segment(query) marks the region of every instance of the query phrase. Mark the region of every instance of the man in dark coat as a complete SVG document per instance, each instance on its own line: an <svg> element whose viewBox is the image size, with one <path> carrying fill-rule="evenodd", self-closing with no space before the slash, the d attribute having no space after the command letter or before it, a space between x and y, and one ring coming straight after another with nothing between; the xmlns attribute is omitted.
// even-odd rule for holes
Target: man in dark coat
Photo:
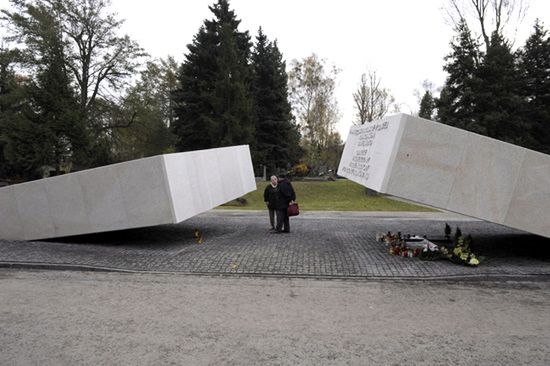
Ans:
<svg viewBox="0 0 550 366"><path fill-rule="evenodd" d="M277 203L277 224L275 232L279 233L283 232L288 233L290 232L289 222L289 218L287 210L290 203L295 201L296 197L295 192L290 182L285 175L280 175L278 185L279 189L279 193Z"/></svg>

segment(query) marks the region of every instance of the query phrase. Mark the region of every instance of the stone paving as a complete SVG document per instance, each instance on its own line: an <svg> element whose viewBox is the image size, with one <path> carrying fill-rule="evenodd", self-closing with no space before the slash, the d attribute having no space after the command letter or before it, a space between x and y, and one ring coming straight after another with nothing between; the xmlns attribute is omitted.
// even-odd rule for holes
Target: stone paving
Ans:
<svg viewBox="0 0 550 366"><path fill-rule="evenodd" d="M35 242L11 241L0 241L0 267L46 267L81 269L90 268L110 270L157 272L175 272L197 274L232 274L356 278L441 278L550 276L550 240L486 222L441 214L361 213L323 213L305 212L291 220L291 234L272 234L268 232L267 214L263 212L242 212L214 210L177 224ZM487 257L479 267L466 267L443 260L423 261L417 258L404 258L389 255L385 245L375 240L376 233L388 231L442 237L445 221L453 227L459 226L463 233L473 235L476 253ZM195 227L203 233L203 243L199 244L194 237Z"/></svg>

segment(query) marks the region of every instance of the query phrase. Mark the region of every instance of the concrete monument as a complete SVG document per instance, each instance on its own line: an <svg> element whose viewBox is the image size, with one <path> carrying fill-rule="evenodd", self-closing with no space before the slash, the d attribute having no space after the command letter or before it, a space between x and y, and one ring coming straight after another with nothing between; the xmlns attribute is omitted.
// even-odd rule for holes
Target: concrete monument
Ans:
<svg viewBox="0 0 550 366"><path fill-rule="evenodd" d="M419 203L451 211L540 235L550 238L550 156L521 147L435 122L403 114L399 114L359 126L353 126L350 131L339 167L338 174L374 190L410 200Z"/></svg>
<svg viewBox="0 0 550 366"><path fill-rule="evenodd" d="M31 240L100 232L173 223L177 223L255 190L256 186L248 145L237 146L155 156L0 188L0 239Z"/></svg>

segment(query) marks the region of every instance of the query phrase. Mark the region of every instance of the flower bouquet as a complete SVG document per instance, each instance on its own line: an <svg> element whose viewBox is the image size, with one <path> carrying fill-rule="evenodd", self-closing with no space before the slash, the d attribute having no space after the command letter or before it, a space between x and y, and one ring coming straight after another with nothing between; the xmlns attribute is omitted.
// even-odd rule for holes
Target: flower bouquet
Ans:
<svg viewBox="0 0 550 366"><path fill-rule="evenodd" d="M409 235L402 237L401 233L394 234L390 232L386 234L377 234L377 241L385 242L388 246L390 254L409 258L422 256L424 252L428 251L432 252L437 250L437 246L429 241L425 237L413 236Z"/></svg>
<svg viewBox="0 0 550 366"><path fill-rule="evenodd" d="M402 236L401 231L395 234L390 232L377 234L376 239L378 241L386 243L390 254L409 258L418 257L423 260L436 260L442 258L450 260L454 263L475 266L479 265L480 259L471 250L470 246L473 241L471 235L464 236L457 226L453 241L450 240L452 231L449 225L445 224L445 235L446 241L452 244L451 249L444 245L437 245L428 240L426 236L407 235Z"/></svg>
<svg viewBox="0 0 550 366"><path fill-rule="evenodd" d="M470 246L473 241L472 237L469 235L465 237L461 234L457 227L457 232L460 235L455 235L454 247L450 249L443 246L441 248L441 255L445 258L449 259L454 263L467 265L470 266L476 266L480 264L480 260L471 250Z"/></svg>

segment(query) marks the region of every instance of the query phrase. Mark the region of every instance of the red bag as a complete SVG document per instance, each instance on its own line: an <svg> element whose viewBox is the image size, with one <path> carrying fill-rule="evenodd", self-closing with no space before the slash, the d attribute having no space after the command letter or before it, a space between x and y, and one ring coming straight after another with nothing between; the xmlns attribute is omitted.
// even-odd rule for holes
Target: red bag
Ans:
<svg viewBox="0 0 550 366"><path fill-rule="evenodd" d="M299 215L299 206L297 202L289 204L287 211L289 217L291 216L295 216Z"/></svg>

